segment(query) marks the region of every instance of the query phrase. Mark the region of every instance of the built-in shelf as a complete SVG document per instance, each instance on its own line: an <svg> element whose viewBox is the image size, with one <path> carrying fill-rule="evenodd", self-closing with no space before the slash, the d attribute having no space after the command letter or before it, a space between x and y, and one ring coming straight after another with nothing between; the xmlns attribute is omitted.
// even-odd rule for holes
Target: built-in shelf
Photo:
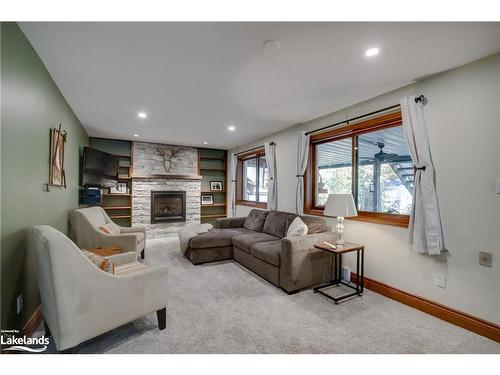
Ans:
<svg viewBox="0 0 500 375"><path fill-rule="evenodd" d="M215 214L211 215L201 215L202 220L204 218L224 218L228 215L224 214Z"/></svg>
<svg viewBox="0 0 500 375"><path fill-rule="evenodd" d="M210 190L211 182L216 181L220 181L224 184L223 187L226 188L227 180L227 150L202 148L199 151L199 158L198 163L199 173L202 177L202 183L201 194L205 195L207 194L213 196L214 204L201 206L201 223L214 223L214 219L227 217L227 197L226 190L220 190L214 191Z"/></svg>
<svg viewBox="0 0 500 375"><path fill-rule="evenodd" d="M131 226L132 211L131 202L132 183L131 174L133 170L132 142L128 141L90 137L90 146L114 155L118 157L118 181L126 184L128 193L110 194L110 188L103 188L102 197L100 204L103 209L109 214L111 219L116 220L120 220L120 225L125 226Z"/></svg>
<svg viewBox="0 0 500 375"><path fill-rule="evenodd" d="M200 160L217 160L226 161L226 158L222 157L206 157L200 156Z"/></svg>

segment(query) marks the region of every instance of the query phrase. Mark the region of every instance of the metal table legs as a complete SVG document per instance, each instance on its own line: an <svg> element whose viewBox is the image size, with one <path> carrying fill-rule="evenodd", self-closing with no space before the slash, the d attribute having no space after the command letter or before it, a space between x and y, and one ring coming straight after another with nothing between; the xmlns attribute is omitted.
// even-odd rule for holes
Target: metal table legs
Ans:
<svg viewBox="0 0 500 375"><path fill-rule="evenodd" d="M361 296L364 290L364 248L356 250L356 282L355 286L349 283L344 282L341 278L342 262L342 253L334 253L332 259L332 269L334 265L334 278L329 282L318 286L313 289L314 293L319 293L334 301L336 304L345 299L356 295ZM332 286L338 286L341 284L355 290L354 292L347 293L338 297L334 297L322 291L322 289Z"/></svg>

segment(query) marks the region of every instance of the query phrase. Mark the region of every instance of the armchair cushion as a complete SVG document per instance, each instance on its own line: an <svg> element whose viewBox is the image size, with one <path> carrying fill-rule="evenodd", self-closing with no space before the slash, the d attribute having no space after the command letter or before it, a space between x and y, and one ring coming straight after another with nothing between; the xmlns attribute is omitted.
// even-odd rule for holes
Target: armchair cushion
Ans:
<svg viewBox="0 0 500 375"><path fill-rule="evenodd" d="M104 233L114 235L118 235L120 234L120 230L119 227L118 227L112 223L107 223L107 224L100 226L99 229Z"/></svg>
<svg viewBox="0 0 500 375"><path fill-rule="evenodd" d="M118 265L119 266L127 263L131 263L137 261L137 253L135 252L124 252L126 253L121 253L112 255L105 257L108 259L113 263L115 267L115 272Z"/></svg>
<svg viewBox="0 0 500 375"><path fill-rule="evenodd" d="M113 263L108 259L92 252L82 249L82 251L93 264L103 271L113 274L115 273L115 268Z"/></svg>
<svg viewBox="0 0 500 375"><path fill-rule="evenodd" d="M121 275L128 274L140 271L147 269L147 267L141 263L137 261L134 261L130 263L126 263L115 267L115 275Z"/></svg>

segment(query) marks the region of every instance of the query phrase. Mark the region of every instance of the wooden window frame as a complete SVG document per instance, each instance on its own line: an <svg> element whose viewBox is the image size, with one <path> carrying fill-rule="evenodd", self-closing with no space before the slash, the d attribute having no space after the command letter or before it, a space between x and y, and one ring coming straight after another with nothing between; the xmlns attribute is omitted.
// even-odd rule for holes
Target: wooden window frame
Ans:
<svg viewBox="0 0 500 375"><path fill-rule="evenodd" d="M353 195L357 194L356 167L356 154L355 150L356 144L355 140L358 135L388 128L402 126L402 116L400 111L397 111L360 122L310 136L310 142L308 164L304 177L304 213L313 215L324 216L324 208L316 205L315 199L316 173L317 164L316 155L316 146L320 144L348 138L352 138L352 167ZM409 215L379 213L375 212L358 210L358 216L345 219L351 220L368 222L403 227L409 227Z"/></svg>
<svg viewBox="0 0 500 375"><path fill-rule="evenodd" d="M265 209L267 206L267 202L260 202L245 200L243 198L243 162L247 160L256 158L257 159L260 157L265 156L265 150L263 147L246 153L239 154L237 158L236 188L236 204L239 205ZM257 164L257 191L258 189L258 178L259 173Z"/></svg>

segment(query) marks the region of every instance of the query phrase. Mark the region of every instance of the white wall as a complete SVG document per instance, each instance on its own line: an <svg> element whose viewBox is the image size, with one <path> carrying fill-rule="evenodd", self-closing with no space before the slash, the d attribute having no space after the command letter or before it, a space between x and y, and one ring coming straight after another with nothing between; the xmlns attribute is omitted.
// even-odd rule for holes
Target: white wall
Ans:
<svg viewBox="0 0 500 375"><path fill-rule="evenodd" d="M500 53L489 57L380 96L354 106L290 128L266 138L235 148L232 152L263 144L265 139L277 142L278 190L278 209L294 212L296 173L296 151L297 135L300 130L318 128L351 117L396 104L402 96L414 94L424 94L428 99L425 111L431 149L437 176L437 187L446 244L450 251L448 256L434 257L413 253L408 246L408 230L404 228L354 221L346 221L346 239L366 245L365 276L389 285L493 322L500 323L500 195L495 194L495 181L500 175ZM478 265L478 250L486 250L493 253L493 268ZM436 273L446 274L447 284L445 289L434 286L433 280ZM250 207L238 206L236 216L243 216L249 212Z"/></svg>

